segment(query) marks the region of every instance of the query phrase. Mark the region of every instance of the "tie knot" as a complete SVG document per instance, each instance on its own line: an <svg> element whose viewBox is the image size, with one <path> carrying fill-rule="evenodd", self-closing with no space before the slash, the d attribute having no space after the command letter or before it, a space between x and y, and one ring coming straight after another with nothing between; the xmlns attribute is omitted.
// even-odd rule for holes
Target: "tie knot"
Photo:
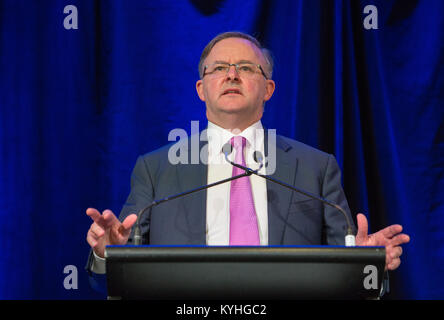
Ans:
<svg viewBox="0 0 444 320"><path fill-rule="evenodd" d="M235 136L231 138L231 144L237 151L240 147L242 151L246 144L246 138L241 136Z"/></svg>

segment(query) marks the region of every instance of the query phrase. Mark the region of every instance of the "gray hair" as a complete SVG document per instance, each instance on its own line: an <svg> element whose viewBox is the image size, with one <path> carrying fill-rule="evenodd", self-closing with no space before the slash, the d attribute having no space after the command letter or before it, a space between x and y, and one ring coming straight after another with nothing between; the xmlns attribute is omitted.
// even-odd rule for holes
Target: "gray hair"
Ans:
<svg viewBox="0 0 444 320"><path fill-rule="evenodd" d="M202 79L204 71L204 61L210 53L213 48L216 44L222 40L229 38L240 38L248 40L261 50L267 64L265 70L268 79L272 78L273 67L274 63L271 51L262 46L258 40L252 36L248 35L248 34L236 31L232 31L228 32L222 33L212 39L206 46L202 52L199 62L198 69L200 78Z"/></svg>

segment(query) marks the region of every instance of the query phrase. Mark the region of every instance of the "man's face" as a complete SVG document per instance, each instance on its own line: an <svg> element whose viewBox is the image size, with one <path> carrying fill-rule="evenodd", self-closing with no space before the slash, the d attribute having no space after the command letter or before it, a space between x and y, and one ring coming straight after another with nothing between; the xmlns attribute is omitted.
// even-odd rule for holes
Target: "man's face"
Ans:
<svg viewBox="0 0 444 320"><path fill-rule="evenodd" d="M231 66L225 76L215 76L212 74L205 75L202 80L197 81L196 88L199 96L201 100L206 102L207 110L207 119L224 128L233 128L235 126L242 130L258 120L262 117L263 109L263 103L271 98L275 86L273 81L265 79L257 67L253 76L245 77L238 74L234 66ZM204 65L211 65L216 62L223 62L232 64L236 64L242 62L250 62L255 65L260 64L266 73L267 72L265 59L260 49L246 39L238 38L229 38L220 41L215 45L204 62Z"/></svg>

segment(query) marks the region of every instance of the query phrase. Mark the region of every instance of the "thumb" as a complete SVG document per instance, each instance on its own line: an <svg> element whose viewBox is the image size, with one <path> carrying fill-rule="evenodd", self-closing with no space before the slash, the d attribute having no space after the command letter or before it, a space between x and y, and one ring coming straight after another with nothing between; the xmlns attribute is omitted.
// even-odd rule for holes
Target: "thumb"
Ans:
<svg viewBox="0 0 444 320"><path fill-rule="evenodd" d="M135 223L137 220L137 216L136 214L132 214L127 217L124 220L121 225L119 229L119 232L124 236L129 236L132 227Z"/></svg>
<svg viewBox="0 0 444 320"><path fill-rule="evenodd" d="M365 215L361 213L358 213L357 216L357 225L358 229L357 231L356 238L364 239L367 238L368 234L368 223L367 219Z"/></svg>

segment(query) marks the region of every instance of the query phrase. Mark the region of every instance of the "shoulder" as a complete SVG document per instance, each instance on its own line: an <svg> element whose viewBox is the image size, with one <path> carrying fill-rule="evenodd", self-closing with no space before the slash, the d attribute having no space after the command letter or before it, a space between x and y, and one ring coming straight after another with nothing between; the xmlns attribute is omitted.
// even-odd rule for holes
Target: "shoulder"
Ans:
<svg viewBox="0 0 444 320"><path fill-rule="evenodd" d="M169 159L168 161L168 156L170 148L175 144L171 143L146 153L139 156L136 163L136 167L148 172L155 173L161 171L167 170L171 165Z"/></svg>
<svg viewBox="0 0 444 320"><path fill-rule="evenodd" d="M307 173L310 172L315 172L323 177L327 171L332 168L336 170L338 166L336 159L333 155L296 140L282 136L277 136L277 146L285 151L284 153L288 163L296 160L298 164L298 168Z"/></svg>
<svg viewBox="0 0 444 320"><path fill-rule="evenodd" d="M146 161L150 162L158 160L164 160L165 157L168 157L168 154L171 147L177 143L178 142L172 142L156 149L148 152L144 154L140 155L139 159L140 158Z"/></svg>
<svg viewBox="0 0 444 320"><path fill-rule="evenodd" d="M183 138L169 143L159 148L141 155L138 158L136 166L144 166L146 170L154 174L169 172L176 169L176 165L187 164L193 164L193 158L196 158L196 152L198 160L200 152L199 140L197 140L197 147L195 151L192 146L194 135L189 137Z"/></svg>
<svg viewBox="0 0 444 320"><path fill-rule="evenodd" d="M277 142L278 146L282 146L284 148L289 152L295 153L299 157L311 158L326 159L330 158L332 155L319 149L313 147L307 144L301 142L281 135L277 135Z"/></svg>

